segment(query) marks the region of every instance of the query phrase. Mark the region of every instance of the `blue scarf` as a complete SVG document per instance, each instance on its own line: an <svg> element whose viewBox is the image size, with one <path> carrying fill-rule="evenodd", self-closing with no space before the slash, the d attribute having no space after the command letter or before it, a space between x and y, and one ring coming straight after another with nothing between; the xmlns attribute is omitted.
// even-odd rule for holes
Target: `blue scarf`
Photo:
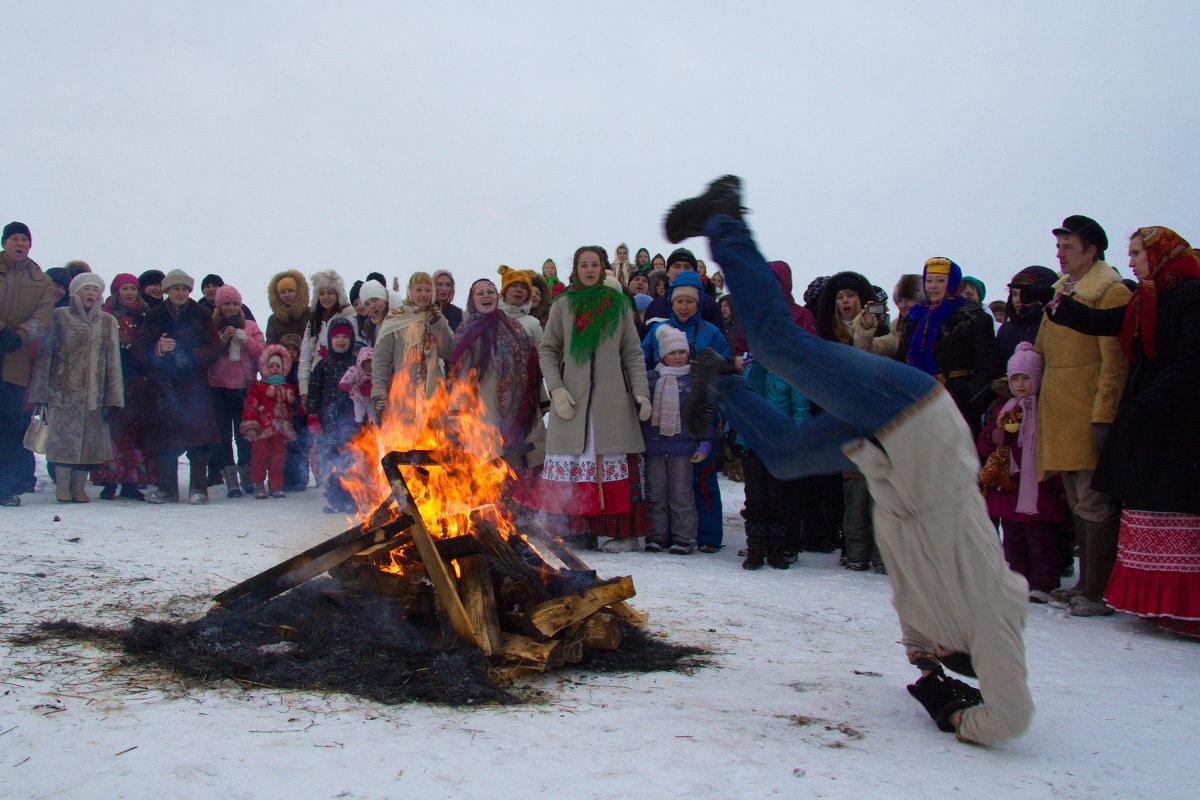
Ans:
<svg viewBox="0 0 1200 800"><path fill-rule="evenodd" d="M967 300L962 297L952 297L932 304L922 303L915 306L909 311L909 317L914 323L913 331L906 363L934 376L939 372L934 354L934 349L942 334L943 325Z"/></svg>

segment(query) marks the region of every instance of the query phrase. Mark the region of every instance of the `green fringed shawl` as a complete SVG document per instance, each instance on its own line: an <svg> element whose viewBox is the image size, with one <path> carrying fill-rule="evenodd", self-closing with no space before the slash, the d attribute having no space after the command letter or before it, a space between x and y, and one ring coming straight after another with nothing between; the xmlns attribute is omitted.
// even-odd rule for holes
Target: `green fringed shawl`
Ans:
<svg viewBox="0 0 1200 800"><path fill-rule="evenodd" d="M576 364L581 366L589 362L599 344L617 331L623 313L632 307L631 301L622 293L602 284L586 287L575 281L554 302L567 298L571 309L574 329L570 347L570 354Z"/></svg>

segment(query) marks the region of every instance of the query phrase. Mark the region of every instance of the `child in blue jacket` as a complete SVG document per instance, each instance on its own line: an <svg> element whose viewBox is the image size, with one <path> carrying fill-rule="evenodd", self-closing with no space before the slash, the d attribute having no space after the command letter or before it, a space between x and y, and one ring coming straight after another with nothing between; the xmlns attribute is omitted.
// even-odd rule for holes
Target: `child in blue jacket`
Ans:
<svg viewBox="0 0 1200 800"><path fill-rule="evenodd" d="M715 434L711 429L703 438L692 437L683 427L681 412L691 391L688 339L683 332L668 325L661 325L656 330L658 352L662 354L654 369L648 371L649 388L653 399L651 419L642 423L645 442L646 492L648 501L651 532L645 544L645 552L660 552L665 549L674 554L692 554L696 548L699 520L693 487L693 464L701 462L712 453Z"/></svg>

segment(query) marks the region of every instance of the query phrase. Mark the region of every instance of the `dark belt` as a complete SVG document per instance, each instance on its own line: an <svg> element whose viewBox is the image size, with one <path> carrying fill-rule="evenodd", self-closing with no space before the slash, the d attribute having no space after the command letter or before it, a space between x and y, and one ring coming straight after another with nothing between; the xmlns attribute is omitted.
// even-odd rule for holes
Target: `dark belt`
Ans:
<svg viewBox="0 0 1200 800"><path fill-rule="evenodd" d="M955 370L948 373L939 373L934 376L938 382L944 385L949 378L955 378L973 376L973 370Z"/></svg>

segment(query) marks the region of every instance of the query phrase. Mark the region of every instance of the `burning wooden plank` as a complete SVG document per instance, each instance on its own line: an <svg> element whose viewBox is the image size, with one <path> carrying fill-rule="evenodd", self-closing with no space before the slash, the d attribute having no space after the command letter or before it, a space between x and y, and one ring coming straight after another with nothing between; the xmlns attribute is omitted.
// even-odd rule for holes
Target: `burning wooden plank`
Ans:
<svg viewBox="0 0 1200 800"><path fill-rule="evenodd" d="M335 567L356 555L372 552L402 543L400 536L416 522L411 516L403 514L376 526L371 525L378 515L378 511L369 521L341 533L246 580L218 594L213 600L222 608L240 610L253 607Z"/></svg>
<svg viewBox="0 0 1200 800"><path fill-rule="evenodd" d="M455 632L466 641L474 643L482 649L490 646L485 637L480 637L475 630L458 593L456 585L438 551L433 538L426 527L399 467L401 460L398 453L390 453L382 460L384 472L391 486L393 496L398 506L414 519L409 531L425 565L428 576L435 588L439 602L445 610L449 622Z"/></svg>
<svg viewBox="0 0 1200 800"><path fill-rule="evenodd" d="M481 650L489 657L500 656L503 652L502 636L495 601L495 592L489 567L486 558L480 555L473 555L459 560L460 577L459 582L464 606L471 623Z"/></svg>
<svg viewBox="0 0 1200 800"><path fill-rule="evenodd" d="M573 594L548 600L531 609L523 615L527 625L544 637L551 637L565 628L577 624L605 606L624 600L637 594L629 575L608 583L600 584Z"/></svg>

